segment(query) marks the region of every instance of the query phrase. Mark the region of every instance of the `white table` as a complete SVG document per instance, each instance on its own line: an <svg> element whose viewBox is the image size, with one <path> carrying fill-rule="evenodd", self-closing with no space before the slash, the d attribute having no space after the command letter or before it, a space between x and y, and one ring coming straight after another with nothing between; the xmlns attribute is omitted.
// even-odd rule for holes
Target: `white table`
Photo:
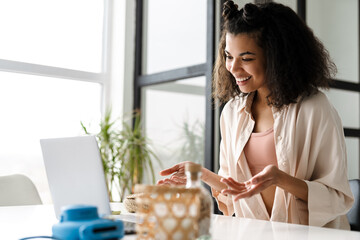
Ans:
<svg viewBox="0 0 360 240"><path fill-rule="evenodd" d="M220 240L234 239L273 240L317 240L321 239L334 240L344 239L355 240L360 240L360 232L355 232L299 225L240 218L229 217L217 215L213 215L212 227L213 233L212 232L213 239ZM0 207L0 239L9 240L17 239L25 237L44 235L50 236L52 224L57 223L52 205L38 205L34 206L8 207ZM126 236L124 240L137 239L134 235L130 236Z"/></svg>

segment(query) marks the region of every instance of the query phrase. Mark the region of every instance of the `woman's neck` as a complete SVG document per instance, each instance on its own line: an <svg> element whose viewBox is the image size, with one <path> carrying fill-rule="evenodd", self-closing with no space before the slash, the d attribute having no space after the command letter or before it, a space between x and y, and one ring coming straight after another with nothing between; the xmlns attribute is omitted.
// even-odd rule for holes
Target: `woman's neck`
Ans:
<svg viewBox="0 0 360 240"><path fill-rule="evenodd" d="M255 126L254 127L253 132L263 132L267 130L273 126L274 122L274 121L272 113L271 105L268 104L268 101L266 97L267 95L263 96L257 92L256 91L256 96L255 94L254 99L251 110L252 112L252 117L255 122Z"/></svg>
<svg viewBox="0 0 360 240"><path fill-rule="evenodd" d="M254 97L254 104L256 104L258 106L263 108L264 107L270 107L269 105L269 101L267 97L269 95L268 92L261 91L257 90Z"/></svg>

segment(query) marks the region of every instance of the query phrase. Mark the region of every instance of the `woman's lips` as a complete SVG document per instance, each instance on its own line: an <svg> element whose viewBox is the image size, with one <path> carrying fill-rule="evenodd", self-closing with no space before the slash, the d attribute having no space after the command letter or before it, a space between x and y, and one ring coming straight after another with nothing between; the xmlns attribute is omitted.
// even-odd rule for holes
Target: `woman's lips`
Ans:
<svg viewBox="0 0 360 240"><path fill-rule="evenodd" d="M253 77L251 76L247 76L249 77L242 78L238 78L237 77L236 82L238 86L242 86L246 84L248 80L249 80Z"/></svg>

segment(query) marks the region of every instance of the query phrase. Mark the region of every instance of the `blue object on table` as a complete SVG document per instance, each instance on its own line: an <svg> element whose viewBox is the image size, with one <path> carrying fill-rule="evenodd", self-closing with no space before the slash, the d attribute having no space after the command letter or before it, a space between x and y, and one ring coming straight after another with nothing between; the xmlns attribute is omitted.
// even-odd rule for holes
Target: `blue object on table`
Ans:
<svg viewBox="0 0 360 240"><path fill-rule="evenodd" d="M73 205L62 208L62 210L60 222L53 225L52 229L53 237L57 239L64 240L95 240L118 239L122 238L124 235L124 226L122 220L114 220L99 218L97 210L97 207L93 206L85 205Z"/></svg>

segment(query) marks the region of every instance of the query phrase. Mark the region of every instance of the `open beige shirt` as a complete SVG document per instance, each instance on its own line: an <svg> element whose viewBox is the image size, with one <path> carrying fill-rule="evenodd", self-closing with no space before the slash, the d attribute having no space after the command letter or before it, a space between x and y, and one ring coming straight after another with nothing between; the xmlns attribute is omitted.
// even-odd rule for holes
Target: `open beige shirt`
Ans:
<svg viewBox="0 0 360 240"><path fill-rule="evenodd" d="M336 228L350 229L345 213L352 207L353 197L347 180L347 161L344 137L341 121L336 111L322 92L318 93L278 110L273 107L275 148L279 169L297 178L305 180L308 186L308 204L277 186L276 190L272 213L270 218L260 193L252 197L234 201L232 196L226 196L212 189L213 196L217 199L219 209L226 215L233 215L233 212L238 217L254 218L258 219ZM220 124L222 140L220 147L220 166L219 175L226 177L230 176L240 182L246 181L252 177L243 150L253 130L255 123L251 116L251 106L254 95L253 93L245 97L237 97L229 101L225 106L221 115Z"/></svg>

